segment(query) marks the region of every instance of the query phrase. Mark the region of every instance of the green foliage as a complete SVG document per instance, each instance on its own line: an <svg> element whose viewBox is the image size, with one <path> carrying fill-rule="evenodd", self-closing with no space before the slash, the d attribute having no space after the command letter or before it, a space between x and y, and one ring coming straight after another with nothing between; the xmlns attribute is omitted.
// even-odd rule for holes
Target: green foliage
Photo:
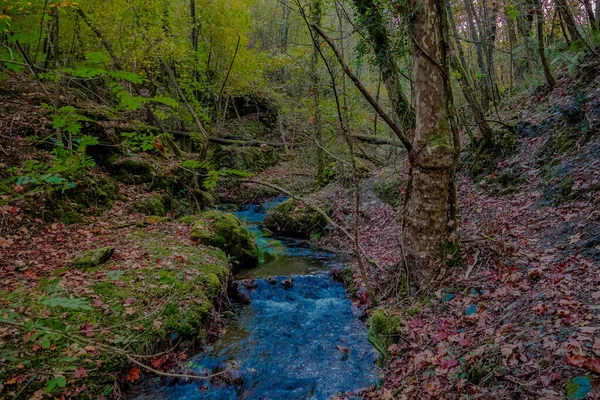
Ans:
<svg viewBox="0 0 600 400"><path fill-rule="evenodd" d="M75 298L70 298L62 297L55 294L44 297L40 302L41 304L51 308L59 307L71 309L76 310L92 310L88 302Z"/></svg>
<svg viewBox="0 0 600 400"><path fill-rule="evenodd" d="M125 144L133 151L140 151L147 152L153 150L155 150L154 145L156 139L154 135L150 133L144 132L121 132L121 136L125 139Z"/></svg>
<svg viewBox="0 0 600 400"><path fill-rule="evenodd" d="M401 331L400 318L397 316L390 317L383 308L378 308L373 313L369 321L369 332L368 339L380 353L383 358L388 358L389 354L388 347L393 344L399 342Z"/></svg>

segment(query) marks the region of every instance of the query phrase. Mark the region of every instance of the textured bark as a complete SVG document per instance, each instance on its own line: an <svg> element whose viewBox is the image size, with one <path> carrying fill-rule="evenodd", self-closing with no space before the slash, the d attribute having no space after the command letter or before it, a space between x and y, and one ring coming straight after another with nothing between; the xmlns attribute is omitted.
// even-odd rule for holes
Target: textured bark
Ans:
<svg viewBox="0 0 600 400"><path fill-rule="evenodd" d="M595 15L596 29L599 30L600 30L600 1L596 0L595 5Z"/></svg>
<svg viewBox="0 0 600 400"><path fill-rule="evenodd" d="M448 57L448 40L446 6L444 0L409 0L408 5L409 12L415 12L411 21L411 27L414 44L413 53L414 60L413 77L415 92L416 116L413 149L410 154L411 174L404 214L404 248L412 285L419 286L430 281L435 275L445 247L452 240L455 227L456 207L455 179L458 147L457 138L453 117L452 95L449 78Z"/></svg>
<svg viewBox="0 0 600 400"><path fill-rule="evenodd" d="M534 14L532 11L534 9L531 5L529 0L516 0L519 8L520 14L518 18L518 28L523 38L524 45L525 49L527 70L530 71L532 70L531 59L532 61L532 52L529 43L529 37L530 37Z"/></svg>
<svg viewBox="0 0 600 400"><path fill-rule="evenodd" d="M472 0L464 0L465 8L467 12L467 22L469 29L471 39L475 44L478 65L480 74L487 76L486 71L486 67L483 50L483 46L476 25L476 17L473 5ZM485 112L489 107L489 105L491 94L488 89L487 80L477 80L477 88L482 92L482 106Z"/></svg>
<svg viewBox="0 0 600 400"><path fill-rule="evenodd" d="M581 38L579 32L577 31L576 24L571 11L568 5L566 0L555 0L555 2L563 19L571 40L571 42L575 41Z"/></svg>
<svg viewBox="0 0 600 400"><path fill-rule="evenodd" d="M481 105L477 102L474 89L469 79L469 75L467 71L468 64L467 64L463 49L460 42L457 28L454 20L450 3L447 3L448 18L452 34L455 38L456 54L451 55L450 62L453 69L459 72L457 79L461 87L463 94L469 105L470 110L475 122L478 126L481 132L486 145L491 145L493 132L486 120Z"/></svg>
<svg viewBox="0 0 600 400"><path fill-rule="evenodd" d="M543 29L544 21L543 12L540 0L535 0L537 18L537 32L538 50L540 58L543 68L546 79L550 87L553 88L556 82L553 76L547 59L545 54Z"/></svg>
<svg viewBox="0 0 600 400"><path fill-rule="evenodd" d="M324 153L322 147L323 143L321 117L320 102L320 87L318 65L320 42L316 39L319 37L316 33L312 35L314 43L311 60L311 91L313 99L314 114L313 127L313 137L317 144L315 149L317 161L317 177L322 175L324 168ZM322 5L320 0L312 0L310 6L310 23L318 26L321 22L322 12Z"/></svg>
<svg viewBox="0 0 600 400"><path fill-rule="evenodd" d="M404 93L401 82L402 77L399 71L398 63L394 54L384 20L379 8L373 0L354 0L354 4L363 24L367 29L373 50L380 64L381 72L381 77L389 97L396 119L401 127L405 132L408 137L414 128L415 114L414 108Z"/></svg>
<svg viewBox="0 0 600 400"><path fill-rule="evenodd" d="M587 15L590 22L590 27L591 25L592 30L597 30L596 17L593 10L590 0L583 0L584 7ZM598 3L598 1L596 1L596 6Z"/></svg>
<svg viewBox="0 0 600 400"><path fill-rule="evenodd" d="M484 25L482 41L486 58L486 74L488 91L491 95L492 100L496 103L499 99L499 94L496 88L495 67L494 69L493 52L496 38L497 22L499 10L498 4L495 0L489 7L486 0L482 0L482 2L484 13Z"/></svg>

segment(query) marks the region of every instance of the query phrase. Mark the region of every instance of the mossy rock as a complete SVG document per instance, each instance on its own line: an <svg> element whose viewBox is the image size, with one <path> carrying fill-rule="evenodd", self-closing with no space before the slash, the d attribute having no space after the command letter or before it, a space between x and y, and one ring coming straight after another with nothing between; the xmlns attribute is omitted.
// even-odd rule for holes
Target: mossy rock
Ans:
<svg viewBox="0 0 600 400"><path fill-rule="evenodd" d="M337 174L336 167L336 163L332 162L327 165L323 168L323 171L319 174L318 178L318 182L319 187L323 187L327 185L333 181L336 178Z"/></svg>
<svg viewBox="0 0 600 400"><path fill-rule="evenodd" d="M399 174L395 174L390 176L382 176L376 179L373 184L373 191L380 200L392 206L392 208L397 209L401 206L404 198L402 191L406 184L406 182L400 178Z"/></svg>
<svg viewBox="0 0 600 400"><path fill-rule="evenodd" d="M263 226L277 235L309 239L315 234L322 233L327 225L327 220L319 213L293 199L289 199L268 210L263 222Z"/></svg>
<svg viewBox="0 0 600 400"><path fill-rule="evenodd" d="M471 149L466 154L463 160L468 171L472 178L476 179L484 175L492 174L497 168L499 162L503 159L514 153L515 149L515 137L513 131L495 131L492 143L487 143L482 139L471 138Z"/></svg>
<svg viewBox="0 0 600 400"><path fill-rule="evenodd" d="M150 262L143 265L119 263L119 269L109 269L101 265L80 270L81 277L91 284L83 294L80 287L62 286L59 293L45 293L56 282L49 280L41 284L39 290L16 290L9 294L14 304L22 304L32 318L50 321L45 325L61 331L76 330L84 324L94 325L94 330L88 340L122 348L132 354L157 354L168 350L180 343L186 349L193 351L194 343L201 343L207 338L207 332L225 293L231 275L226 255L221 250L194 245L186 245L173 235L138 229L123 233L126 239L147 253ZM51 350L31 351L32 342L23 341L22 335L11 335L3 344L3 350L18 357L5 360L10 367L0 370L0 382L4 382L22 367L17 365L26 361L34 367L41 365L57 375L81 366L87 369L88 378L84 380L70 377L65 391L81 387L83 391L75 398L82 399L95 398L102 393L108 398L119 383L118 378L127 375L129 362L125 356L99 346L94 351L74 358L70 357L74 349L80 350L85 346L74 347L74 342L58 337L47 337L53 346ZM38 390L42 391L51 376L46 381L37 379L19 387L20 398L30 398ZM71 302L78 300L83 307L70 307L42 304L39 296L57 296ZM90 298L101 303L102 307L89 305ZM93 368L88 367L90 358L98 362ZM52 392L53 397L61 396L59 390ZM52 314L49 320L46 315L49 310Z"/></svg>
<svg viewBox="0 0 600 400"><path fill-rule="evenodd" d="M111 258L114 253L114 247L110 246L89 250L76 257L71 264L74 268L90 268L99 266L107 262Z"/></svg>
<svg viewBox="0 0 600 400"><path fill-rule="evenodd" d="M107 167L108 172L117 180L127 184L135 184L148 183L153 181L155 173L153 166L148 162L135 158L115 158L110 160L109 161Z"/></svg>
<svg viewBox="0 0 600 400"><path fill-rule="evenodd" d="M369 320L369 330L368 339L380 353L384 359L389 357L388 347L393 344L399 342L401 331L401 319L397 316L389 316L384 309L379 308L374 311Z"/></svg>
<svg viewBox="0 0 600 400"><path fill-rule="evenodd" d="M142 214L153 216L165 217L167 209L170 202L169 199L159 194L151 194L151 195L140 201L134 203L133 206L136 211Z"/></svg>
<svg viewBox="0 0 600 400"><path fill-rule="evenodd" d="M254 238L248 229L235 215L221 211L211 210L198 215L196 220L193 224L190 234L191 239L206 245L217 247L226 252L236 263L245 268L251 268L257 266L259 259L259 251Z"/></svg>
<svg viewBox="0 0 600 400"><path fill-rule="evenodd" d="M283 151L269 146L265 147L250 147L228 146L215 146L210 155L210 161L220 169L225 168L233 169L256 172L260 172L271 166L275 165L282 160Z"/></svg>
<svg viewBox="0 0 600 400"><path fill-rule="evenodd" d="M487 177L486 177L479 182L479 187L488 194L500 196L518 192L520 187L527 179L522 168L517 166L505 169L494 173Z"/></svg>
<svg viewBox="0 0 600 400"><path fill-rule="evenodd" d="M343 284L346 291L351 297L355 297L358 289L354 280L354 276L357 271L353 268L348 266L341 269L340 274L341 279Z"/></svg>
<svg viewBox="0 0 600 400"><path fill-rule="evenodd" d="M96 176L86 176L80 180L75 188L64 191L55 191L49 194L46 200L45 211L45 215L46 219L51 220L57 219L67 224L83 222L86 222L88 216L96 216L101 215L103 211L113 206L114 202L119 196L118 186L115 181L107 177L95 175Z"/></svg>

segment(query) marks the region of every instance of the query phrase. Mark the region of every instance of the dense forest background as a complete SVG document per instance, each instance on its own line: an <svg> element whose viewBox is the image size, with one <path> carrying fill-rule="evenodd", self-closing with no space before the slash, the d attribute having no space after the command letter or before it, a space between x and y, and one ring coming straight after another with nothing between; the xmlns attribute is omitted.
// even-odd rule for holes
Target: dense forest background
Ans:
<svg viewBox="0 0 600 400"><path fill-rule="evenodd" d="M207 210L223 205L255 203L281 195L292 198L268 214L264 225L274 233L301 238L320 246L344 251L354 256L353 268L338 273L359 305L367 307L373 341L382 354L385 373L381 386L359 394L368 398L572 398L590 397L599 373L598 301L598 162L600 3L589 0L219 0L125 0L104 1L4 0L0 5L0 244L3 273L0 325L0 393L8 398L98 395L117 398L144 373L169 372L173 359L146 365L134 356L171 348L165 339L173 328L206 341L219 334L221 302L232 274L212 248L221 248L233 261L256 263L264 258L242 227ZM159 260L196 260L193 279L137 268ZM192 215L202 215L206 223L236 231L236 239L208 242ZM139 295L151 299L144 304L108 307ZM101 267L116 249L118 270ZM77 256L85 250L103 250L84 260ZM99 279L124 283L109 290ZM154 310L165 310L157 320Z"/></svg>

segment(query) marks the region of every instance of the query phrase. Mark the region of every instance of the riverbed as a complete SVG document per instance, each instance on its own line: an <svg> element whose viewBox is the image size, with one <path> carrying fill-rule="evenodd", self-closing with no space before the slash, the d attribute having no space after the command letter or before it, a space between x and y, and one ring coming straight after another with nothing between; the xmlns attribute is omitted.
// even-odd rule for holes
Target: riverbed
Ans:
<svg viewBox="0 0 600 400"><path fill-rule="evenodd" d="M249 304L234 304L235 316L229 319L224 335L215 343L190 359L188 368L200 374L212 374L222 372L221 376L202 381L154 380L146 382L140 399L326 399L340 393L351 392L377 383L377 351L368 343L366 326L359 318L360 313L348 298L342 284L333 280L328 274L331 269L343 267L343 256L313 248L307 241L287 238L270 238L263 235L258 226L264 217L267 209L282 200L278 199L261 205L249 205L241 207L235 213L257 236L257 244L269 255L257 268L237 271L236 276L246 293Z"/></svg>

